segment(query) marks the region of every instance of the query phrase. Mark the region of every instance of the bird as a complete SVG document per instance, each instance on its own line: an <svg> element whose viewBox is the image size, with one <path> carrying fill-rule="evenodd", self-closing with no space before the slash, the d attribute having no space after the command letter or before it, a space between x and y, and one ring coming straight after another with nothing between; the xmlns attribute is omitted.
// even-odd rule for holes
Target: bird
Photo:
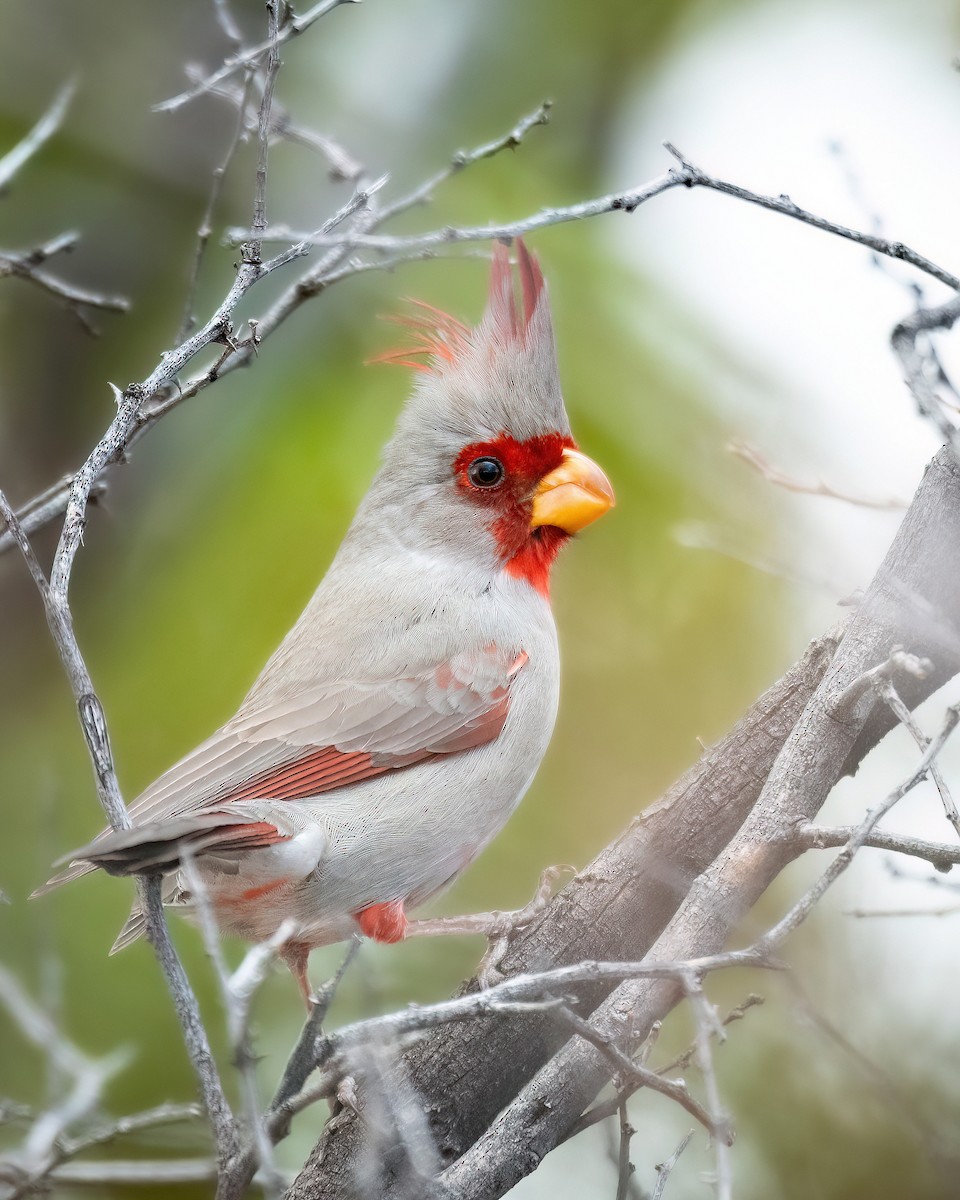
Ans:
<svg viewBox="0 0 960 1200"><path fill-rule="evenodd" d="M164 905L196 916L198 881L221 932L263 942L291 919L296 931L280 951L310 1007L307 961L311 949L359 935L390 944L416 931L409 913L446 889L498 834L531 784L551 739L559 701L559 651L550 598L551 567L567 541L615 505L608 476L575 444L561 393L549 297L538 259L517 238L515 264L503 242L494 246L486 309L474 328L425 303L403 318L412 344L378 357L415 368L414 386L373 480L326 574L305 609L266 665L233 717L149 786L130 807L130 829L105 832L67 857L70 865L35 895L100 867L111 875L161 874ZM124 948L144 932L144 914L135 906L110 952Z"/></svg>

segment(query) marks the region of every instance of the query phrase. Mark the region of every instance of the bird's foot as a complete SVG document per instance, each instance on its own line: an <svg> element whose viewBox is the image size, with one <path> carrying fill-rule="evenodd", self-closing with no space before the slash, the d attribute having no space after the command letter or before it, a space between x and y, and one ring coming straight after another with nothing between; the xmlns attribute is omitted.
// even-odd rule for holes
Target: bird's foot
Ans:
<svg viewBox="0 0 960 1200"><path fill-rule="evenodd" d="M342 1078L337 1086L335 1094L330 1100L331 1114L324 1131L328 1137L341 1125L360 1113L356 1082L353 1076L347 1075Z"/></svg>
<svg viewBox="0 0 960 1200"><path fill-rule="evenodd" d="M489 944L477 969L477 978L482 989L489 988L504 978L499 966L506 954L514 937L525 929L547 906L553 894L555 882L567 872L575 873L576 869L569 866L552 866L543 871L534 895L524 908L511 911L494 911L455 917L411 921L406 926L405 937L424 936L484 934Z"/></svg>

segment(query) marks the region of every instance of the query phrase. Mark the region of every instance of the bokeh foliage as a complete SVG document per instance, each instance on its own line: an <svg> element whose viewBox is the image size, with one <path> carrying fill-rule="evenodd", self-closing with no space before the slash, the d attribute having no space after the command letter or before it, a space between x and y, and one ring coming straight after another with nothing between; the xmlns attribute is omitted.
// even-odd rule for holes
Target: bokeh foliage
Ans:
<svg viewBox="0 0 960 1200"><path fill-rule="evenodd" d="M728 387L743 377L671 301L619 260L616 237L643 239L643 214L547 230L531 239L550 279L567 401L580 443L606 467L618 490L618 509L565 555L554 589L566 671L558 734L532 791L507 830L443 903L447 911L522 904L543 865L586 861L695 758L787 664L790 597L785 585L730 559L680 547L673 532L689 518L736 529L745 542L761 548L786 536L779 509L722 451L728 432L711 396L711 377L668 354L655 331L666 323L700 343ZM482 309L484 266L437 262L350 280L310 304L264 346L258 361L186 405L140 444L92 519L73 582L77 627L110 721L121 781L128 798L227 717L320 578L369 479L408 384L401 371L362 365L394 336L374 318L415 294L470 320ZM20 501L80 461L111 415L108 386L145 375L177 331L196 225L233 119L227 106L208 97L175 116L151 115L149 105L180 89L184 61L215 61L225 50L205 2L24 5L0 4L0 148L20 137L64 77L78 71L79 93L67 126L0 204L4 245L27 245L68 226L83 230L83 244L66 267L76 280L129 294L135 305L129 318L97 318L103 336L92 342L56 304L14 280L0 282L0 483ZM396 186L417 182L459 147L500 134L547 95L555 99L554 121L517 151L471 169L406 222L410 228L515 216L633 182L609 178L610 149L626 102L694 21L722 20L732 2L605 0L588 11L574 0L370 2L338 12L286 50L279 96L301 123L335 134L376 173L388 169ZM104 957L130 897L125 884L96 877L35 905L23 899L57 856L90 837L101 822L73 708L22 565L10 555L0 560L0 884L13 902L0 910L1 957L59 1009L69 1034L92 1052L129 1044L137 1057L108 1096L116 1112L192 1095L192 1081L159 975L143 945L111 960ZM745 1144L741 1196L894 1196L946 1196L936 1178L914 1172L921 1150L909 1137L891 1138L889 1112L871 1112L856 1123L856 1171L845 1169L852 1132L840 1119L858 1085L818 1086L807 1071L817 1044L800 1038L781 1006L738 1032L723 1069ZM474 945L430 943L368 948L338 1007L341 1016L444 995L473 963ZM282 145L272 155L270 217L314 228L345 196L307 152ZM265 1086L273 1078L301 1017L295 988L279 976L266 987L260 1011ZM0 1093L40 1102L46 1084L31 1053L0 1018ZM245 223L251 206L252 148L246 146L232 168L217 224ZM223 1049L213 987L194 931L175 931ZM208 258L197 309L204 314L227 289L234 253L215 245ZM238 16L252 33L263 23L258 4L236 1ZM290 1162L318 1128L315 1114L304 1119ZM674 1195L699 1194L700 1184L677 1173ZM256 317L271 293L256 289L243 312ZM163 1143L180 1151L202 1148L195 1134ZM767 1103L772 1074L791 1109ZM338 952L315 955L318 978Z"/></svg>

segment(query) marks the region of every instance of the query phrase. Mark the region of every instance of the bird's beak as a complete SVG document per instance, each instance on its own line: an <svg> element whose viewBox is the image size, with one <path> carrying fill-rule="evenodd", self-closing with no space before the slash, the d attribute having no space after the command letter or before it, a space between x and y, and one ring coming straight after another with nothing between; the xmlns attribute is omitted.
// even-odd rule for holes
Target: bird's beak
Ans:
<svg viewBox="0 0 960 1200"><path fill-rule="evenodd" d="M607 512L616 502L611 484L599 466L578 450L568 448L563 451L562 463L542 478L535 489L532 508L531 527L552 526L571 534L577 532Z"/></svg>

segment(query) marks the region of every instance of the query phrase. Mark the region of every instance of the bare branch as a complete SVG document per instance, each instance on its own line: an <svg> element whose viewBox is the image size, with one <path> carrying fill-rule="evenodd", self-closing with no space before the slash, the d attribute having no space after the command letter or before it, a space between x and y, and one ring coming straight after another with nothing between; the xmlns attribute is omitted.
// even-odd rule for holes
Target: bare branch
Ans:
<svg viewBox="0 0 960 1200"><path fill-rule="evenodd" d="M696 1033L696 1059L704 1080L711 1123L715 1131L714 1140L716 1163L715 1189L718 1200L732 1200L732 1171L729 1152L733 1139L733 1133L721 1103L713 1062L712 1039L715 1036L722 1040L725 1035L714 1008L705 995L698 975L692 972L684 978L684 990L693 1010Z"/></svg>
<svg viewBox="0 0 960 1200"><path fill-rule="evenodd" d="M863 842L863 846L907 855L925 860L939 871L948 871L953 866L960 865L960 846L934 842L873 829ZM799 852L814 849L826 849L847 845L857 830L855 826L828 827L812 825L806 825L787 835L790 842L794 844Z"/></svg>
<svg viewBox="0 0 960 1200"><path fill-rule="evenodd" d="M838 720L836 708L851 686L907 640L935 660L935 669L917 684L910 702L916 703L957 670L957 658L932 631L917 629L916 606L903 600L903 593L917 592L949 625L956 611L957 523L960 518L960 469L948 449L936 455L880 569L856 611L835 656L779 754L753 807L711 860L711 848L699 844L707 809L699 798L692 809L681 805L671 826L674 840L682 839L683 875L672 880L672 916L644 935L650 959L679 961L717 952L792 855L784 834L812 821L867 730L873 742L890 724L868 724L877 699L868 692ZM465 1137L456 1124L444 1131L461 1156L441 1176L441 1189L458 1200L502 1195L558 1142L609 1077L609 1068L596 1051L571 1041L545 1063L540 1050L528 1054L514 1041L527 1066L510 1077L522 1086L514 1100L485 1079L486 1093L501 1111L483 1106L479 1131L475 1124ZM641 980L624 982L593 1010L590 1023L605 1036L639 1039L682 998L683 988L670 980ZM559 922L547 915L524 937L521 964L547 933L553 933L553 954L569 952L570 933L563 934L563 921L574 915L577 928L584 924L583 892L573 886L572 905L557 905ZM772 941L787 934L807 912L803 903L772 931L772 937L752 948L763 961ZM616 924L618 932L648 909L652 890L649 885L634 892L634 906ZM598 869L602 880L611 869L622 894L636 866L619 858ZM475 1097L486 1074L473 1055L460 1055L456 1070L471 1071ZM889 805L883 804L858 831L851 852ZM816 890L819 894L845 866L842 855ZM914 774L919 778L938 752L934 742ZM294 1188L294 1197L321 1196L324 1190ZM489 1029L484 1027L484 1054L492 1053ZM646 858L644 867L663 870L663 865ZM613 916L604 910L602 925L606 928Z"/></svg>
<svg viewBox="0 0 960 1200"><path fill-rule="evenodd" d="M516 221L464 227L452 226L408 237L371 234L350 235L350 246L392 253L407 252L470 242L513 239L542 228L616 211L631 213L647 201L686 182L676 172L671 171L633 189L617 192L569 206L543 208L536 213ZM331 248L343 245L347 238L317 237L295 231L267 228L264 232L264 241L285 241L295 237L311 245ZM238 236L240 231L230 229L228 236Z"/></svg>
<svg viewBox="0 0 960 1200"><path fill-rule="evenodd" d="M863 847L879 821L911 790L924 778L960 720L960 705L948 706L941 730L927 745L917 766L905 780L888 794L886 798L870 810L848 840L843 850L791 910L755 944L758 950L771 950L804 921L825 892L849 866L858 850Z"/></svg>
<svg viewBox="0 0 960 1200"><path fill-rule="evenodd" d="M213 0L215 17L221 30L236 52L242 51L244 43L243 37L234 17L228 0Z"/></svg>
<svg viewBox="0 0 960 1200"><path fill-rule="evenodd" d="M198 1104L180 1104L166 1103L141 1112L121 1117L97 1127L80 1137L63 1140L62 1150L64 1157L69 1158L95 1146L103 1146L123 1137L163 1125L191 1121L203 1115L203 1109Z"/></svg>
<svg viewBox="0 0 960 1200"><path fill-rule="evenodd" d="M271 138L280 139L320 154L327 163L331 180L357 184L364 172L364 167L335 140L330 136L305 127L293 121L286 109L274 100L270 128ZM209 93L224 99L240 109L240 116L246 133L256 133L259 121L248 113L243 99L244 89L230 82L211 88ZM203 79L203 74L188 66L187 73L191 80ZM248 67L247 74L248 79L252 73Z"/></svg>
<svg viewBox="0 0 960 1200"><path fill-rule="evenodd" d="M0 1002L25 1038L44 1053L64 1079L61 1095L53 1106L34 1117L20 1147L5 1159L17 1181L9 1195L12 1200L33 1192L36 1186L65 1155L61 1140L72 1125L95 1110L109 1081L126 1063L128 1056L123 1052L115 1052L100 1059L91 1058L80 1051L55 1027L46 1014L25 992L11 973L0 965Z"/></svg>
<svg viewBox="0 0 960 1200"><path fill-rule="evenodd" d="M123 1187L190 1184L216 1181L218 1173L216 1160L208 1158L148 1160L136 1159L131 1161L110 1159L93 1162L70 1162L59 1165L51 1173L54 1180L68 1187Z"/></svg>
<svg viewBox="0 0 960 1200"><path fill-rule="evenodd" d="M630 1146L632 1138L636 1132L635 1128L629 1122L625 1096L620 1096L618 1104L619 1146L618 1151L618 1182L616 1196L616 1200L628 1200L631 1181L635 1172L635 1168L630 1158Z"/></svg>
<svg viewBox="0 0 960 1200"><path fill-rule="evenodd" d="M381 215L381 221L385 222L419 205L431 202L436 189L467 168L482 160L494 157L506 149L517 149L531 129L548 124L552 105L552 100L545 100L533 111L520 119L508 133L469 150L456 152L451 159L450 164L404 196L385 207Z"/></svg>
<svg viewBox="0 0 960 1200"><path fill-rule="evenodd" d="M708 1130L712 1136L720 1140L728 1140L730 1135L725 1121L719 1122L692 1096L683 1080L669 1080L635 1061L621 1050L608 1038L600 1034L565 1004L557 1010L559 1016L583 1039L598 1049L614 1068L618 1086L629 1086L631 1091L643 1086L666 1096L680 1105Z"/></svg>
<svg viewBox="0 0 960 1200"><path fill-rule="evenodd" d="M814 483L805 483L791 477L765 459L756 448L738 439L733 439L726 445L729 451L748 465L754 468L766 481L791 492L833 498L857 506L883 510L898 510L907 508L907 503L899 498L873 499L857 496L834 488L819 480Z"/></svg>
<svg viewBox="0 0 960 1200"><path fill-rule="evenodd" d="M16 146L0 159L0 192L4 191L22 168L60 128L76 90L75 81L69 81L60 89L47 111L31 130Z"/></svg>
<svg viewBox="0 0 960 1200"><path fill-rule="evenodd" d="M323 0L299 17L293 16L286 23L276 38L271 37L242 53L227 58L219 68L194 87L174 97L153 106L154 112L172 112L211 89L240 70L253 65L274 46L278 47L303 32L319 19L342 4L359 2L357 0Z"/></svg>
<svg viewBox="0 0 960 1200"><path fill-rule="evenodd" d="M146 936L153 948L168 984L189 1056L198 1080L205 1109L215 1136L218 1161L223 1169L237 1153L237 1131L231 1110L227 1102L195 997L170 939L163 908L160 876L151 875L140 881L140 904L144 915Z"/></svg>
<svg viewBox="0 0 960 1200"><path fill-rule="evenodd" d="M899 695L892 682L887 678L879 684L878 689L881 696L891 709L899 721L909 732L922 752L929 746L930 742ZM948 786L938 765L935 761L930 764L930 776L938 790L946 817L960 838L960 816Z"/></svg>
<svg viewBox="0 0 960 1200"><path fill-rule="evenodd" d="M269 19L269 47L258 120L258 151L253 204L252 239L245 253L252 262L260 263L263 231L266 226L266 206L267 172L273 96L281 63L279 51L280 21L284 0L266 0Z"/></svg>
<svg viewBox="0 0 960 1200"><path fill-rule="evenodd" d="M197 237L181 325L177 341L181 342L188 336L195 323L194 308L201 269L212 232L212 221L222 190L225 178L245 131L246 107L252 80L247 75L240 93L238 120L231 140L223 159L214 170L209 194L197 233ZM230 13L224 0L219 0L217 11L224 14Z"/></svg>
<svg viewBox="0 0 960 1200"><path fill-rule="evenodd" d="M83 308L120 312L129 311L130 305L128 300L122 297L94 291L70 283L41 269L42 265L55 255L72 250L79 238L79 233L67 232L29 250L17 251L0 250L0 278L15 277L31 283L47 293L65 301L82 322L85 328L90 329L83 315Z"/></svg>
<svg viewBox="0 0 960 1200"><path fill-rule="evenodd" d="M905 262L954 290L960 289L960 279L901 242L891 241L873 234L849 228L807 211L796 205L787 194L776 197L764 196L737 185L711 176L695 165L670 142L663 142L664 148L682 165L677 180L688 187L700 186L723 193L792 218L811 226L866 247L882 255Z"/></svg>
<svg viewBox="0 0 960 1200"><path fill-rule="evenodd" d="M918 342L922 336L934 330L950 330L960 316L960 296L954 296L945 303L933 308L920 308L897 324L891 335L891 344L901 363L905 380L920 413L934 424L945 441L953 447L954 452L960 456L960 434L945 412L942 402L928 376L925 357L918 347Z"/></svg>
<svg viewBox="0 0 960 1200"><path fill-rule="evenodd" d="M694 1130L690 1130L685 1136L671 1156L662 1163L656 1165L657 1181L653 1195L651 1200L661 1200L665 1190L670 1174L692 1138Z"/></svg>

